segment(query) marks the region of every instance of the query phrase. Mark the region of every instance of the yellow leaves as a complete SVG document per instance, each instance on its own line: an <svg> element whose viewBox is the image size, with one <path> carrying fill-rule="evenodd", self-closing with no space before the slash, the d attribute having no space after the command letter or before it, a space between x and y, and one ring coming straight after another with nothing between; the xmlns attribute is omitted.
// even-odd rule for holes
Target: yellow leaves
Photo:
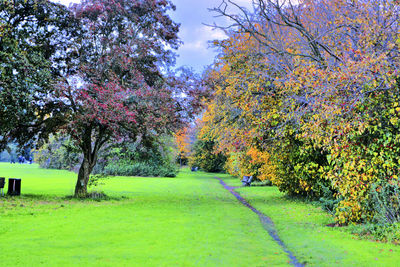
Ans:
<svg viewBox="0 0 400 267"><path fill-rule="evenodd" d="M315 57L303 36L289 27L279 27L273 35L269 25L254 25L270 39L265 41L279 49L278 53L269 50L247 33L241 32L233 34L224 43L220 64L213 74L213 78L216 82L214 97L203 117L203 124L200 136L205 137L212 136L218 140L218 149L228 152L227 170L237 176L256 174L259 179L269 179L284 190L306 195L317 189L317 181L330 183L343 200L338 207L337 218L342 223L360 220L365 211L361 204L366 199L367 191L382 169L393 175L394 163L400 163L396 159L391 162L385 158L390 147L371 149L371 137L388 125L391 129L399 127L400 99L394 100L386 120L379 119L370 106L379 100L370 96L384 88L395 88L395 77L399 77L400 61L393 56L399 51L388 54L387 49L396 49L399 33L385 34L387 29L375 15L370 13L372 0L352 7L350 17L345 12L350 12L346 1L328 1L325 5L332 6L328 13L323 13L313 0L302 0L311 8L304 11L301 21L310 32L319 32L318 41L326 47L328 51L320 50L324 65L309 57L296 55L301 52ZM296 139L303 150L316 151L320 154L329 155L329 161L324 166L308 162L294 163L285 150L276 149L291 138ZM277 162L285 162L295 167L295 176L290 170L282 171ZM272 145L263 140L264 136L271 136ZM365 99L372 102L364 106L360 103ZM375 105L377 111L387 108ZM355 27L358 31L350 31L349 27ZM268 153L261 150L272 148ZM381 14L385 19L390 14ZM347 27L337 27L341 25L352 25ZM289 173L294 177L285 177Z"/></svg>
<svg viewBox="0 0 400 267"><path fill-rule="evenodd" d="M307 192L311 190L312 188L307 182L307 181L300 179L299 182L300 188Z"/></svg>
<svg viewBox="0 0 400 267"><path fill-rule="evenodd" d="M398 120L399 121L398 117L393 117L390 119L390 123L395 126L399 125L398 124Z"/></svg>
<svg viewBox="0 0 400 267"><path fill-rule="evenodd" d="M254 147L250 147L247 151L243 152L231 152L226 163L226 168L229 173L236 176L241 177L245 175L251 175L256 176L260 181L269 180L275 183L280 182L276 178L276 172L275 165L271 162L269 153L264 151L264 152L259 151Z"/></svg>
<svg viewBox="0 0 400 267"><path fill-rule="evenodd" d="M357 222L361 221L363 215L364 215L364 217L367 212L364 207L361 206L357 200L344 200L339 203L339 204L336 210L336 220L341 224L346 224L350 222Z"/></svg>

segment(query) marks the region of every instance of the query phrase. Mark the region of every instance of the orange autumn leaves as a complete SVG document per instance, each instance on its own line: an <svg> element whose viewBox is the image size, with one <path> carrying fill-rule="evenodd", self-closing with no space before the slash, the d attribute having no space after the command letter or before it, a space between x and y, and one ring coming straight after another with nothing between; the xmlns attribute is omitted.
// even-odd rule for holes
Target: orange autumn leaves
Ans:
<svg viewBox="0 0 400 267"><path fill-rule="evenodd" d="M188 132L188 128L184 128L182 129L177 131L177 132L175 135L175 142L177 146L179 156L183 158L184 157L188 157L188 156L190 152L190 148Z"/></svg>

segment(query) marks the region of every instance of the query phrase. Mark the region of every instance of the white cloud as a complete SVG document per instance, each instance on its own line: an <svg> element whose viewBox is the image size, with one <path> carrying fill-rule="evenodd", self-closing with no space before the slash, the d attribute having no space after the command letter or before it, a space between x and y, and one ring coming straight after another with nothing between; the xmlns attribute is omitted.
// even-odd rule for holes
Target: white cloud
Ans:
<svg viewBox="0 0 400 267"><path fill-rule="evenodd" d="M210 52L208 48L209 48L209 42L215 40L221 40L227 38L227 37L223 31L218 29L214 29L208 26L202 25L192 30L187 29L184 27L181 28L181 32L183 40L186 40L182 46L179 50L182 51L191 51L197 53L207 54Z"/></svg>
<svg viewBox="0 0 400 267"><path fill-rule="evenodd" d="M218 29L214 29L211 27L203 25L199 30L205 38L208 38L208 40L221 40L227 38L227 36L222 30Z"/></svg>
<svg viewBox="0 0 400 267"><path fill-rule="evenodd" d="M195 41L191 42L188 42L183 45L182 46L180 49L182 51L192 51L198 53L207 53L207 47L204 43L203 41Z"/></svg>
<svg viewBox="0 0 400 267"><path fill-rule="evenodd" d="M80 3L80 0L51 0L51 1L56 3L60 3L66 6L68 6L73 3Z"/></svg>

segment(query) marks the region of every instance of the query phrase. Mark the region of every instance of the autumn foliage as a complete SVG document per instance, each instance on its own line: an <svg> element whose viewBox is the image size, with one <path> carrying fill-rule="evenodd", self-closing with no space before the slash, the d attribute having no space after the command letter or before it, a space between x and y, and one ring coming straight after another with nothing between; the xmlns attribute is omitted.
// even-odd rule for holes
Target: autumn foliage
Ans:
<svg viewBox="0 0 400 267"><path fill-rule="evenodd" d="M188 128L186 126L185 128L178 130L175 134L175 140L178 150L178 157L180 161L180 162L182 166L182 160L188 161L187 160L188 155L189 157L190 148L188 132Z"/></svg>
<svg viewBox="0 0 400 267"><path fill-rule="evenodd" d="M323 198L327 191L338 201L335 212L337 222L341 224L371 220L376 211L367 204L372 189L377 184L399 184L399 175L400 131L399 80L399 56L400 30L398 22L400 10L396 1L348 1L330 0L326 1L304 0L297 3L263 0L254 0L254 12L238 8L238 14L230 14L224 5L229 5L230 1L213 10L220 15L230 17L234 22L231 28L225 30L230 38L214 44L221 49L221 54L206 78L214 92L203 118L202 134L217 141L217 151L224 151L228 156L226 170L235 175L254 175L259 179L269 179L282 191L315 199Z"/></svg>

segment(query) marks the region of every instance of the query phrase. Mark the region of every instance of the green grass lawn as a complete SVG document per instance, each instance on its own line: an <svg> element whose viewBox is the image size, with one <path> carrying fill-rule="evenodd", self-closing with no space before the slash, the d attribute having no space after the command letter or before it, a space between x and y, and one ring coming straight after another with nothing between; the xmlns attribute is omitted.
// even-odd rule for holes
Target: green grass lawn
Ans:
<svg viewBox="0 0 400 267"><path fill-rule="evenodd" d="M276 187L249 187L245 188L236 189L246 200L256 208L271 218L274 222L280 237L287 246L289 250L293 251L299 261L311 266L400 266L400 247L392 244L382 243L366 240L360 240L355 236L349 233L347 227L337 228L327 227L326 225L334 222L333 218L319 208L308 203L287 198L284 194L280 193ZM232 186L240 185L238 180L225 177L225 181Z"/></svg>
<svg viewBox="0 0 400 267"><path fill-rule="evenodd" d="M100 189L114 198L105 202L69 200L64 197L72 194L76 175L65 171L43 170L34 165L20 165L0 164L0 176L22 178L22 193L27 195L10 199L0 199L0 266L36 266L40 265L61 266L79 265L88 266L245 266L286 265L288 260L277 244L267 235L258 221L258 217L237 203L236 199L220 186L213 176L202 173L193 174L184 170L177 178L139 178L117 177L108 179Z"/></svg>
<svg viewBox="0 0 400 267"><path fill-rule="evenodd" d="M214 175L201 172L193 173L185 169L175 178L157 178L115 177L105 180L105 184L95 189L105 192L111 199L99 201L70 199L76 180L76 174L65 171L40 169L37 165L12 165L0 162L0 176L22 178L22 197L0 198L0 266L36 266L40 265L61 266L81 265L96 266L288 266L288 257L262 227L257 215L242 205L214 179ZM357 239L344 228L330 228L325 225L333 222L332 218L320 209L310 204L288 199L273 187L252 187L236 189L255 207L272 218L281 238L298 259L310 266L396 266L400 264L400 250L398 246ZM217 175L232 185L239 185L239 181L226 175Z"/></svg>

